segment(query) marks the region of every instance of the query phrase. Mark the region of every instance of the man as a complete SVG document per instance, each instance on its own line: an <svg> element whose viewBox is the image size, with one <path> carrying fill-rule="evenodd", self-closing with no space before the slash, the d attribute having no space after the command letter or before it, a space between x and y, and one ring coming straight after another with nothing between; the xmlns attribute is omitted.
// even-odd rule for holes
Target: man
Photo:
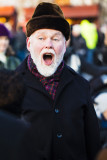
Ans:
<svg viewBox="0 0 107 160"><path fill-rule="evenodd" d="M61 10L56 4L48 3L43 2L38 5L32 17L28 22L26 26L27 32L27 49L29 50L30 54L20 66L18 67L17 72L21 72L23 76L25 83L27 87L27 93L26 93L22 107L23 110L22 115L24 119L32 124L32 128L28 134L31 139L29 144L29 148L40 155L40 159L53 160L93 160L99 149L99 129L97 120L93 106L91 100L89 90L89 86L86 80L81 77L70 68L65 65L63 61L63 57L66 50L66 42L69 38L70 32L70 28L68 23L65 19ZM34 158L36 160L36 153Z"/></svg>

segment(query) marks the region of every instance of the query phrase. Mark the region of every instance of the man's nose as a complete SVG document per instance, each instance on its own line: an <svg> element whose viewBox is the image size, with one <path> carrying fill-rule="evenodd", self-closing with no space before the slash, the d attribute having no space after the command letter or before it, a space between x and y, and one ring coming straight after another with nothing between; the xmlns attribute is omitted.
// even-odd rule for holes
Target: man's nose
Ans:
<svg viewBox="0 0 107 160"><path fill-rule="evenodd" d="M53 46L52 40L50 38L46 40L46 45L45 43L46 48L52 48Z"/></svg>

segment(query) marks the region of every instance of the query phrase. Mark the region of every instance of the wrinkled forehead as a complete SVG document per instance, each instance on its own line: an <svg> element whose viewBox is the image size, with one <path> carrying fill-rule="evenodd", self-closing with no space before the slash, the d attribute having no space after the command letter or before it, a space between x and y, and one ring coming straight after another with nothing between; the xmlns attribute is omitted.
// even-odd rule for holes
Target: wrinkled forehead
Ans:
<svg viewBox="0 0 107 160"><path fill-rule="evenodd" d="M57 30L51 29L38 29L40 30L36 30L30 37L42 35L43 36L48 36L52 37L53 36L57 36L65 38L63 34L61 34L63 33Z"/></svg>

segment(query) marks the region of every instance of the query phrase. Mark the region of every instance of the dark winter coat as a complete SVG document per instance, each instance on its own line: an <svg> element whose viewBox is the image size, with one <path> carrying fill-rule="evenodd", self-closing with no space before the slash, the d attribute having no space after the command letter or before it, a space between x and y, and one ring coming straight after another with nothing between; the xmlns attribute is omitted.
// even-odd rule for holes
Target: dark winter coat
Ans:
<svg viewBox="0 0 107 160"><path fill-rule="evenodd" d="M28 124L20 120L16 117L12 115L7 113L7 112L0 111L0 160L23 160L25 159L21 159L22 155L23 155L20 149L23 143L23 139L24 135L26 135L27 130L29 126L30 125L26 125Z"/></svg>
<svg viewBox="0 0 107 160"><path fill-rule="evenodd" d="M100 144L99 135L99 129L97 120L95 112L91 101L88 82L81 77L71 69L65 65L60 81L57 91L56 96L54 102L40 82L36 78L33 74L31 74L27 67L27 59L17 68L17 71L20 71L23 76L25 83L27 87L27 92L22 106L23 112L23 116L25 120L31 122L33 125L32 129L29 133L30 141L29 145L31 150L38 151L43 158L40 158L40 160L44 159L49 160L93 160L99 149ZM34 159L36 159L36 154L34 154Z"/></svg>

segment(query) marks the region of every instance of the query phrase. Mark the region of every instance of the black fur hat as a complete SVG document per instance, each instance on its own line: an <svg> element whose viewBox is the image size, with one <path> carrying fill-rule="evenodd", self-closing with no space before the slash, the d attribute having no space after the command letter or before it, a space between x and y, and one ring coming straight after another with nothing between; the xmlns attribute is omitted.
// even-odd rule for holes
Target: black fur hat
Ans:
<svg viewBox="0 0 107 160"><path fill-rule="evenodd" d="M66 39L67 40L69 39L70 33L70 28L69 24L65 19L62 11L58 5L51 3L43 2L39 4L36 8L32 17L28 22L26 26L27 36L28 37L35 31L39 29L53 29L58 30L62 32Z"/></svg>

